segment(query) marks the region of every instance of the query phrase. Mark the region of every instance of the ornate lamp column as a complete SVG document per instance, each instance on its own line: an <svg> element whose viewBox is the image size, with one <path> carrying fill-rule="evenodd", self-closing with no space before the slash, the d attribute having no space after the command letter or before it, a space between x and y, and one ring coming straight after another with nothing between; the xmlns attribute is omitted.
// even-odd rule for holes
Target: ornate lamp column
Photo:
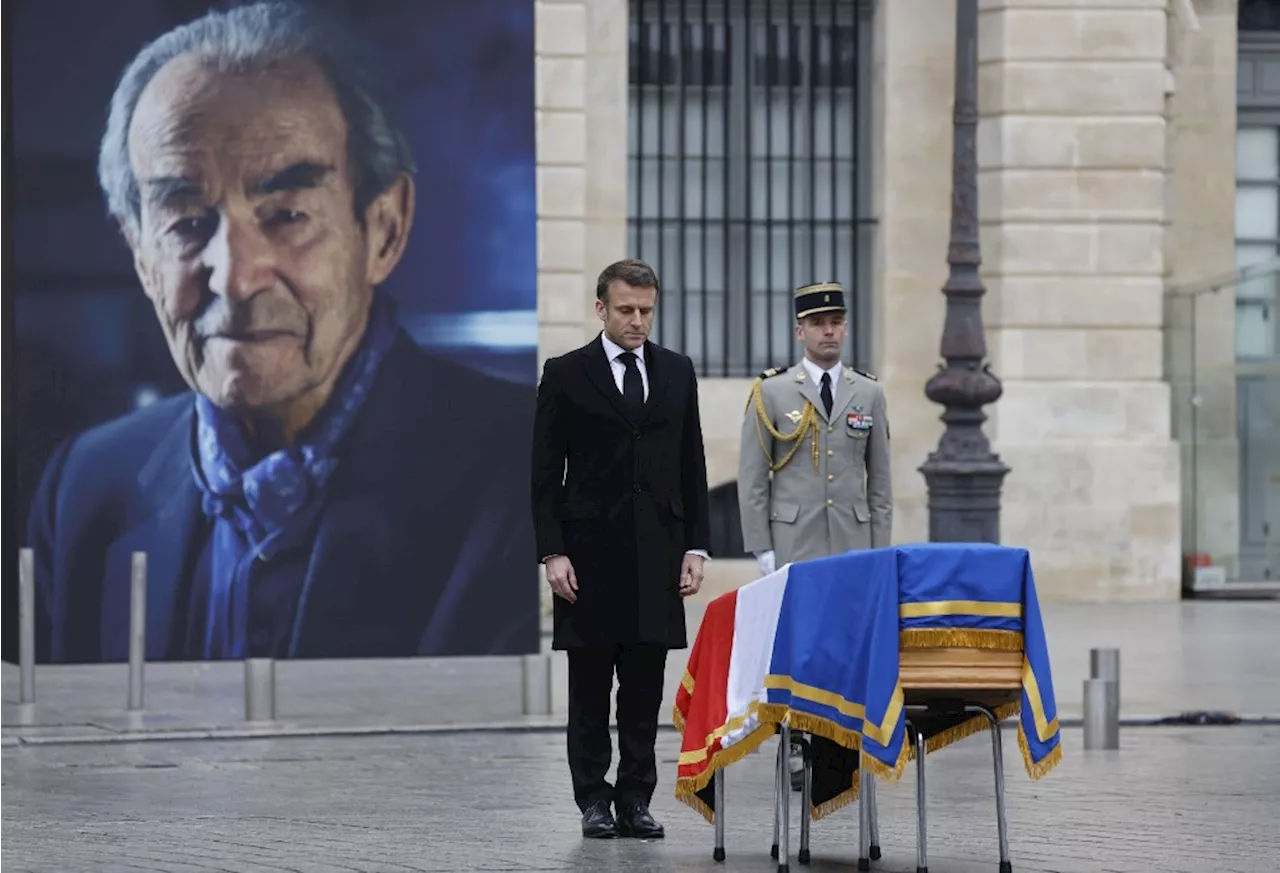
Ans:
<svg viewBox="0 0 1280 873"><path fill-rule="evenodd" d="M978 269L981 262L978 212L976 138L977 113L977 0L957 0L952 205L948 256L949 276L942 289L946 299L946 314L940 352L946 363L928 382L924 391L929 399L946 407L941 419L947 425L937 448L920 468L926 479L929 495L929 540L937 542L999 542L1000 486L1009 469L993 452L981 426L986 419L982 407L1000 398L1003 386L984 361L986 350L980 303L985 291Z"/></svg>

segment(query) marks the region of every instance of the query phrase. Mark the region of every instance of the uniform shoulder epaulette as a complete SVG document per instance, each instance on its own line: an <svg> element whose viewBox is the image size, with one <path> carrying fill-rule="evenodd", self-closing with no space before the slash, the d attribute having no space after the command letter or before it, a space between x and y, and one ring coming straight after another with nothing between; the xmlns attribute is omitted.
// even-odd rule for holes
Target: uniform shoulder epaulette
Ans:
<svg viewBox="0 0 1280 873"><path fill-rule="evenodd" d="M785 372L790 366L783 366L781 367L775 367L764 370L760 375L760 379L767 379Z"/></svg>
<svg viewBox="0 0 1280 873"><path fill-rule="evenodd" d="M857 368L851 368L855 372L864 377L872 381L878 381L876 376L868 372L861 370Z"/></svg>

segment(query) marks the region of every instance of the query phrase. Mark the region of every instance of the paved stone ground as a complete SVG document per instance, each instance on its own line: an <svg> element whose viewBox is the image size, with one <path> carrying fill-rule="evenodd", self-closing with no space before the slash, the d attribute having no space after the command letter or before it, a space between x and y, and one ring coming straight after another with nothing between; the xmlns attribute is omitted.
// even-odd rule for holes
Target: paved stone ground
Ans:
<svg viewBox="0 0 1280 873"><path fill-rule="evenodd" d="M713 829L671 795L678 738L667 732L658 739L662 779L653 809L669 830L666 841L583 842L569 788L562 735L474 734L427 737L346 737L9 747L3 750L3 857L5 873L284 871L300 873L503 870L629 871L774 871L769 857L772 744L728 770L728 862L711 862ZM1148 728L1125 731L1120 752L1083 753L1079 730L1064 730L1065 759L1056 771L1037 784L1028 781L1014 741L1005 743L1013 869L1039 873L1179 873L1271 873L1280 868L1280 836L1274 813L1280 806L1280 727L1239 726L1210 728ZM979 735L930 757L930 870L934 873L995 873L996 841L987 738ZM901 783L879 790L884 859L872 868L885 873L914 871L914 770ZM852 871L856 857L857 807L852 805L814 826L812 871Z"/></svg>
<svg viewBox="0 0 1280 873"><path fill-rule="evenodd" d="M1245 715L1280 716L1280 661L1275 648L1275 629L1280 626L1280 602L1192 601L1166 604L1092 605L1047 604L1042 608L1049 642L1055 692L1063 719L1080 717L1083 679L1088 675L1090 647L1118 647L1121 651L1122 716L1164 716L1188 710L1222 709ZM296 661L277 664L277 724L263 729L277 731L318 731L515 722L536 725L547 720L523 718L520 659L463 658L371 661ZM144 733L242 730L244 726L243 667L239 662L146 665L146 713L132 719L126 714L127 672L124 664L40 666L37 671L37 706L18 706L18 667L7 663L3 667L3 725L6 744L24 738L69 738L120 737ZM554 654L553 722L562 721L567 694L567 672L562 652ZM667 720L688 652L676 651L669 657L662 717ZM705 595L688 604L691 641L705 609Z"/></svg>

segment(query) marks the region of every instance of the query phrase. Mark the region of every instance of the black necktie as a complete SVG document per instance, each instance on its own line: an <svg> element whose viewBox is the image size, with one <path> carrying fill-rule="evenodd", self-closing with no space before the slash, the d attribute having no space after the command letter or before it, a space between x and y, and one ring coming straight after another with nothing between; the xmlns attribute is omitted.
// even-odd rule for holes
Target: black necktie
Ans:
<svg viewBox="0 0 1280 873"><path fill-rule="evenodd" d="M644 406L644 392L642 378L636 360L636 355L632 352L625 352L618 356L625 367L623 382L623 395L629 406L638 410Z"/></svg>
<svg viewBox="0 0 1280 873"><path fill-rule="evenodd" d="M821 379L821 390L820 394L825 408L826 414L829 419L833 406L833 398L831 390L831 381L829 372L824 372Z"/></svg>

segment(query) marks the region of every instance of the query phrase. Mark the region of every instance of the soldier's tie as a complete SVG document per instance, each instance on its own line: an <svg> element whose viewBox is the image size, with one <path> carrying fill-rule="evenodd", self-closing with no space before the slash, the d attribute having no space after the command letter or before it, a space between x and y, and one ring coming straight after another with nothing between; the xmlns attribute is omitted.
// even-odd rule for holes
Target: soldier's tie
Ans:
<svg viewBox="0 0 1280 873"><path fill-rule="evenodd" d="M833 398L831 388L831 381L829 372L824 372L821 379L821 390L820 395L823 402L828 420L831 414L833 405Z"/></svg>
<svg viewBox="0 0 1280 873"><path fill-rule="evenodd" d="M644 407L644 394L642 378L637 365L636 356L633 352L625 352L618 356L624 365L625 369L623 381L623 394L628 406L637 411Z"/></svg>

